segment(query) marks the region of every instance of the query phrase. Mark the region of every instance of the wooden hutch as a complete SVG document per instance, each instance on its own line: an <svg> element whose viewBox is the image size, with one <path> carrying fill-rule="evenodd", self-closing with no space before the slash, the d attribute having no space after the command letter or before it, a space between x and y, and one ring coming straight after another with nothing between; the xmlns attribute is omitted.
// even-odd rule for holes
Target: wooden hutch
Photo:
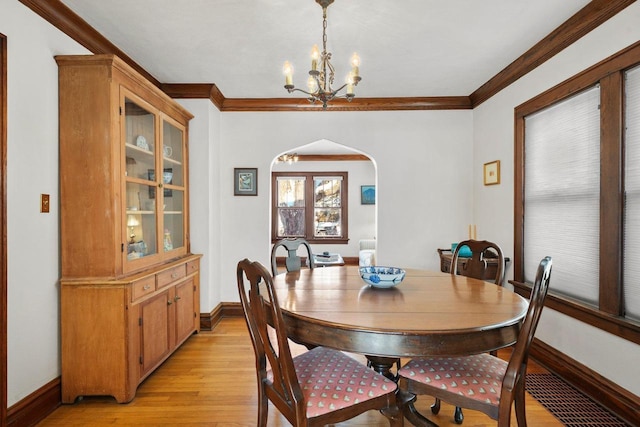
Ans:
<svg viewBox="0 0 640 427"><path fill-rule="evenodd" d="M56 56L59 69L60 207L61 211L61 310L62 402L71 403L81 395L111 395L120 403L133 400L138 385L193 333L199 331L199 255L190 254L189 232L188 149L188 123L192 115L116 56L110 55Z"/></svg>

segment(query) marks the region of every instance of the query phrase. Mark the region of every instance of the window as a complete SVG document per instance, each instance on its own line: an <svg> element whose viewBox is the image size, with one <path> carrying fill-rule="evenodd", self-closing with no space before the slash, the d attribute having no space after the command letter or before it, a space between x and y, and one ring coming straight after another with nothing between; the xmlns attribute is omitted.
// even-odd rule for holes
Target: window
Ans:
<svg viewBox="0 0 640 427"><path fill-rule="evenodd" d="M525 103L516 108L515 121L515 234L514 285L518 291L526 295L535 274L535 267L544 254L554 257L553 279L547 305L563 313L636 343L640 341L640 42L630 47Z"/></svg>
<svg viewBox="0 0 640 427"><path fill-rule="evenodd" d="M625 312L627 317L640 321L640 261L638 255L640 251L640 66L626 72L624 81L625 87L625 116L624 120L625 126L624 140L625 144L625 177L624 184L625 188L624 248L625 255L623 269Z"/></svg>
<svg viewBox="0 0 640 427"><path fill-rule="evenodd" d="M554 279L550 285L552 289L569 296L578 298L592 305L598 305L598 264L592 261L598 259L600 164L599 111L600 91L596 86L534 114L525 117L525 171L524 276L526 281L533 283L540 258L552 254L556 267L553 272Z"/></svg>
<svg viewBox="0 0 640 427"><path fill-rule="evenodd" d="M273 197L272 212L272 241L290 237L302 237L312 243L348 243L347 204L348 172L272 172L272 193Z"/></svg>

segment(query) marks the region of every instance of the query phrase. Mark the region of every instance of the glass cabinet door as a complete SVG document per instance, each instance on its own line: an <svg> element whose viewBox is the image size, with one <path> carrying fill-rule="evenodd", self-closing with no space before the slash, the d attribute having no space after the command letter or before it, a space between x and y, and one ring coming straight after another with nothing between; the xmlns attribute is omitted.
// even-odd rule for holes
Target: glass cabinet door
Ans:
<svg viewBox="0 0 640 427"><path fill-rule="evenodd" d="M156 162L156 115L126 96L124 103L124 113L125 177L125 211L124 224L126 228L127 244L127 260L133 260L153 255L158 253L157 242L157 201L163 199L157 197Z"/></svg>
<svg viewBox="0 0 640 427"><path fill-rule="evenodd" d="M163 224L163 235L162 244L164 252L168 252L184 247L185 225L185 207L184 144L184 130L167 121L163 120L162 127L162 160L163 176L162 185L164 189L162 210Z"/></svg>

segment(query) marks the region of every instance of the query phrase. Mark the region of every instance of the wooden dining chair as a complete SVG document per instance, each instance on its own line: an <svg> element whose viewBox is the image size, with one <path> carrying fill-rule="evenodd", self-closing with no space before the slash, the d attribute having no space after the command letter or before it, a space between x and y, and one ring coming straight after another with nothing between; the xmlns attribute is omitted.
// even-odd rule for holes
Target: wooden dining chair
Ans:
<svg viewBox="0 0 640 427"><path fill-rule="evenodd" d="M312 270L315 266L313 256L310 244L304 238L286 238L288 239L283 239L275 243L271 251L271 265L272 273L274 276L278 274L277 267L277 252L278 248L283 247L287 250L287 256L285 259L286 272L299 271L302 265L301 259L297 253L299 247L302 246L306 247L308 256L308 265Z"/></svg>
<svg viewBox="0 0 640 427"><path fill-rule="evenodd" d="M525 381L529 351L548 290L552 266L552 257L545 257L539 264L530 299L529 306L511 355L509 362L487 353L457 357L429 357L412 359L399 370L399 386L401 391L416 395L428 394L457 406L481 411L498 422L498 427L510 427L511 405L514 403L518 427L526 427L525 400Z"/></svg>
<svg viewBox="0 0 640 427"><path fill-rule="evenodd" d="M485 240L480 241L476 240L466 240L457 244L452 256L450 271L452 275L460 275L483 280L491 279L497 285L502 286L504 280L505 260L504 255L500 247L495 243ZM461 407L456 407L454 413L454 421L460 425L463 421L464 417ZM489 257L497 263L495 276L489 277L489 266L487 260ZM438 414L441 407L441 401L437 398L435 402L431 407L432 413ZM470 253L470 256L462 256L463 251ZM497 356L497 351L492 351L490 355ZM465 261L459 262L461 258L465 258Z"/></svg>
<svg viewBox="0 0 640 427"><path fill-rule="evenodd" d="M495 259L497 265L495 277L490 277L491 281L500 286L503 285L505 269L505 259L501 248L495 243L485 240L480 241L476 240L466 240L458 243L453 253L451 264L451 274L456 275L456 274L471 277L482 280L489 279L488 274L489 268L487 260L489 258ZM461 255L461 251L466 251L465 247L469 249L471 256L465 259L461 266L458 266Z"/></svg>
<svg viewBox="0 0 640 427"><path fill-rule="evenodd" d="M293 358L291 353L286 332L286 327L274 288L271 274L259 263L244 259L237 264L237 281L240 298L255 353L258 388L258 426L263 427L267 425L268 405L269 400L293 426L318 426L345 421L370 410L378 410L389 419L390 426L399 427L403 425L403 419L396 403L396 384L340 351L323 347L317 347Z"/></svg>

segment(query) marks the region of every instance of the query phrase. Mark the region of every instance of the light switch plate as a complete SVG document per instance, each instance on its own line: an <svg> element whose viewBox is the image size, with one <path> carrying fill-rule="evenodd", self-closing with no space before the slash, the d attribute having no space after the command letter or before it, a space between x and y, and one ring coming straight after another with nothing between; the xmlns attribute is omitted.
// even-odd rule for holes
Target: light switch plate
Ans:
<svg viewBox="0 0 640 427"><path fill-rule="evenodd" d="M41 213L49 213L50 209L50 195L48 194L41 194Z"/></svg>

